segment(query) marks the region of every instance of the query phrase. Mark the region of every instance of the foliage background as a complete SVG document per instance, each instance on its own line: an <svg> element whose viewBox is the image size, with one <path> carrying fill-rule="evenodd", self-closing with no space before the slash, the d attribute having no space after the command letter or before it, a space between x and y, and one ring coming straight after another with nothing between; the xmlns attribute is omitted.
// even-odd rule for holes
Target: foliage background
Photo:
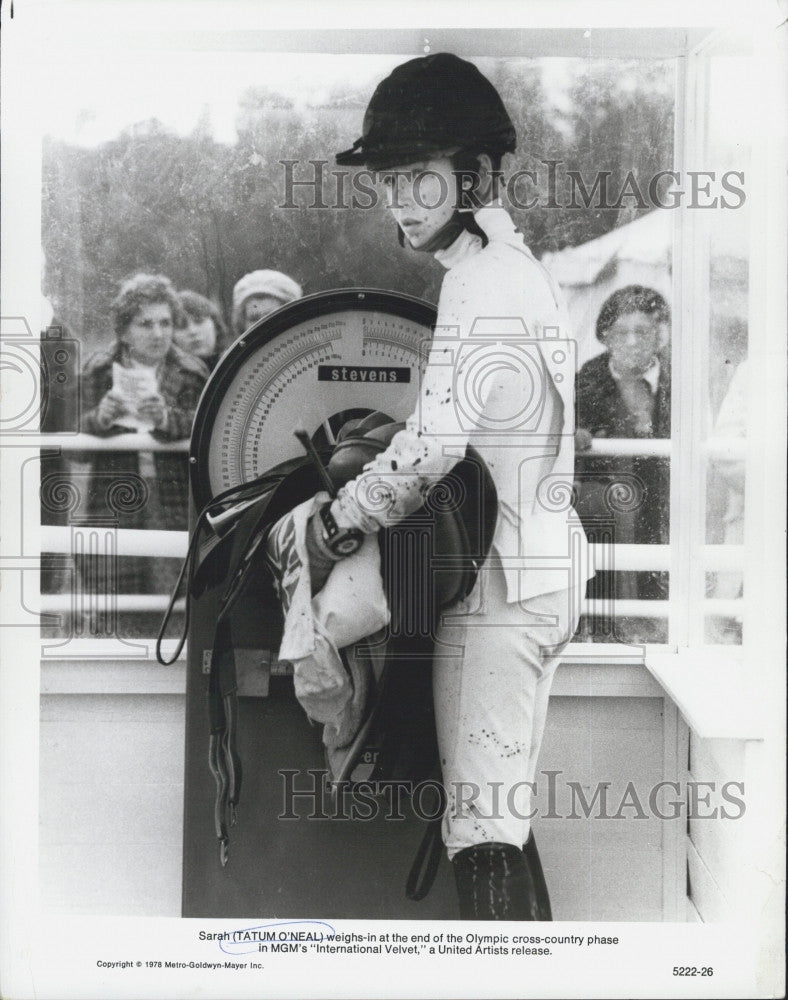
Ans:
<svg viewBox="0 0 788 1000"><path fill-rule="evenodd" d="M436 301L443 269L430 258L399 248L393 224L381 206L364 212L347 208L309 209L310 192L296 194L300 209L282 210L285 199L283 159L300 160L297 177L310 176L309 160L327 160L324 202L334 204L333 155L357 138L370 92L349 79L313 103L297 102L282 88L253 86L239 96L234 144L216 141L207 112L190 134L182 135L155 119L125 124L114 138L89 148L60 138L46 138L43 152L42 241L45 257L44 289L59 319L83 345L83 358L109 340L108 306L121 280L135 271L164 272L180 288L191 288L214 299L229 314L233 284L246 272L267 266L295 276L307 293L342 286L384 287ZM598 171L608 171L614 200L630 171L641 180L673 165L673 64L657 61L571 61L566 82L557 95L541 60L480 59L478 65L497 86L516 125L519 141L512 168L538 171L541 198L537 207L512 213L536 256L591 239L647 210L630 198L618 209L572 207L560 199L558 208L547 206L547 160L558 160L558 190L562 192L566 169L580 172L589 190Z"/></svg>

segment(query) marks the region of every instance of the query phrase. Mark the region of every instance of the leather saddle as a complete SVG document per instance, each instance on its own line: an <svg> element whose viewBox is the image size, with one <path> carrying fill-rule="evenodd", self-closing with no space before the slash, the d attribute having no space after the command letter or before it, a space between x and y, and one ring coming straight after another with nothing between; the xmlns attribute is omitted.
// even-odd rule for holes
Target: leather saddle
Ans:
<svg viewBox="0 0 788 1000"><path fill-rule="evenodd" d="M407 628L404 617L421 609L422 624L432 626L437 612L463 598L472 590L478 570L488 553L497 518L497 499L494 485L485 464L473 448L468 447L464 459L426 490L423 505L406 519L379 533L384 583L397 633ZM366 464L387 448L404 423L394 422L378 410L363 419L348 421L340 430L328 464L328 472L337 489L358 475Z"/></svg>

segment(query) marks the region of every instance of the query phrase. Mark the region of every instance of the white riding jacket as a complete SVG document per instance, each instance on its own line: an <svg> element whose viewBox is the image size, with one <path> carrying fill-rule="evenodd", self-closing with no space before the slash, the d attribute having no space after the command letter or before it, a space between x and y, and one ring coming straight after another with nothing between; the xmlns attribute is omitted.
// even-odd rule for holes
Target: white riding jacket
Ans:
<svg viewBox="0 0 788 1000"><path fill-rule="evenodd" d="M587 541L571 502L574 473L574 397L575 351L560 290L552 277L534 257L502 205L481 207L474 218L489 240L484 248L479 237L464 231L450 247L435 256L447 269L439 299L437 323L421 385L418 406L389 447L340 490L331 510L340 526L357 526L368 534L402 519L422 505L424 489L443 477L472 445L486 462L497 490L498 514L493 543L506 575L508 603L583 585L590 576Z"/></svg>

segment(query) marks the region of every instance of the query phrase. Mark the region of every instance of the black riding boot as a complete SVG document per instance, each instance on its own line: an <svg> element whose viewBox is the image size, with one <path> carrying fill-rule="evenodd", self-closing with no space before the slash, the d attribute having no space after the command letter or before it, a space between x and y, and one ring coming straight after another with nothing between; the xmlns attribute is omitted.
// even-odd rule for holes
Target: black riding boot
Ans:
<svg viewBox="0 0 788 1000"><path fill-rule="evenodd" d="M552 915L549 895L533 832L531 831L528 840L524 846L523 851L532 879L535 890L539 915L538 919L542 921L552 921Z"/></svg>
<svg viewBox="0 0 788 1000"><path fill-rule="evenodd" d="M459 901L460 918L466 920L539 920L539 915L535 887L525 856L519 848L509 844L493 842L473 846L459 851L452 860Z"/></svg>

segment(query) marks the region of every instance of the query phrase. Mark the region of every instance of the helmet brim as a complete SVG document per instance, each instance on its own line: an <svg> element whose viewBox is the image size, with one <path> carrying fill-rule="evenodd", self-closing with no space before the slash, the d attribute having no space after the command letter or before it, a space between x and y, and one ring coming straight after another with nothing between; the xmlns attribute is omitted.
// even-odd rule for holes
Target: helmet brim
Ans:
<svg viewBox="0 0 788 1000"><path fill-rule="evenodd" d="M335 160L338 165L345 166L351 165L360 166L364 165L366 161L364 152L356 144L351 148L336 154Z"/></svg>
<svg viewBox="0 0 788 1000"><path fill-rule="evenodd" d="M457 151L458 147L444 142L424 141L411 141L405 144L396 146L377 146L365 149L359 144L335 155L336 163L341 166L365 166L371 170L379 172L419 162L425 159L446 155Z"/></svg>

